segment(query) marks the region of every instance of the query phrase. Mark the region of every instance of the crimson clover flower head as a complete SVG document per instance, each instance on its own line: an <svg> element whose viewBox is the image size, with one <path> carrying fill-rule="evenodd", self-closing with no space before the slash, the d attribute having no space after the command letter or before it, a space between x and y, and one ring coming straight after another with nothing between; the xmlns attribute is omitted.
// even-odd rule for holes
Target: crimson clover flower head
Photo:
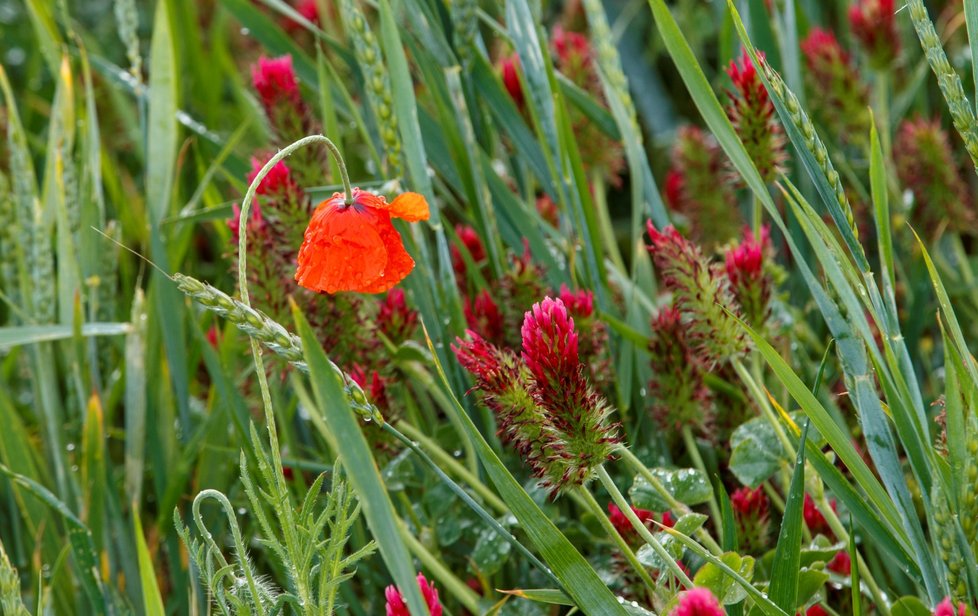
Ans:
<svg viewBox="0 0 978 616"><path fill-rule="evenodd" d="M749 553L759 554L765 550L770 532L769 499L760 486L754 489L747 487L741 487L731 495L731 503L742 547Z"/></svg>
<svg viewBox="0 0 978 616"><path fill-rule="evenodd" d="M298 0L294 7L295 11L306 20L316 25L321 25L317 0ZM282 25L287 32L292 35L304 29L304 26L297 21L287 17L283 19Z"/></svg>
<svg viewBox="0 0 978 616"><path fill-rule="evenodd" d="M380 305L377 316L377 323L380 329L393 343L398 344L410 338L414 332L417 324L418 318L417 312L407 305L406 295L402 288L395 287L389 291Z"/></svg>
<svg viewBox="0 0 978 616"><path fill-rule="evenodd" d="M864 139L868 131L869 118L868 105L868 89L862 80L848 52L844 50L835 35L818 27L812 29L800 45L806 61L810 83L819 94L815 101L820 105L818 109L836 132L850 141Z"/></svg>
<svg viewBox="0 0 978 616"><path fill-rule="evenodd" d="M252 80L253 86L258 93L264 107L268 110L273 108L282 103L290 103L298 105L300 98L298 83L294 69L291 55L285 55L277 58L260 57L257 63L252 69Z"/></svg>
<svg viewBox="0 0 978 616"><path fill-rule="evenodd" d="M803 505L803 518L806 525L812 533L820 533L828 536L832 536L832 532L824 516L817 506L814 500L810 495L806 493ZM836 511L836 502L834 499L830 501L831 510Z"/></svg>
<svg viewBox="0 0 978 616"><path fill-rule="evenodd" d="M766 182L772 182L784 169L784 165L787 158L784 132L777 118L774 106L755 66L746 50L743 50L738 62L732 59L726 71L735 89L727 92L729 101L726 109L727 114L759 172ZM764 54L759 51L759 60L764 63ZM731 176L736 178L736 172L732 171Z"/></svg>
<svg viewBox="0 0 978 616"><path fill-rule="evenodd" d="M248 236L260 235L266 228L266 222L262 215L260 204L256 201L254 201L251 208L250 217L248 223ZM227 221L227 225L231 232L233 243L237 244L239 238L241 209L238 203L232 204L232 216Z"/></svg>
<svg viewBox="0 0 978 616"><path fill-rule="evenodd" d="M503 317L496 303L488 290L484 289L473 299L466 297L464 301L463 310L468 327L490 341L495 342L501 342L503 338Z"/></svg>
<svg viewBox="0 0 978 616"><path fill-rule="evenodd" d="M558 62L562 64L573 63L585 68L590 62L591 52L591 45L587 37L580 33L568 30L558 25L553 30L551 38L551 44Z"/></svg>
<svg viewBox="0 0 978 616"><path fill-rule="evenodd" d="M757 519L768 515L769 509L769 502L768 498L761 487L753 489L746 487L741 487L731 495L731 500L732 508L735 514L747 518L752 518Z"/></svg>
<svg viewBox="0 0 978 616"><path fill-rule="evenodd" d="M575 291L571 291L566 284L562 284L560 289L559 296L560 301L565 305L570 313L579 318L591 317L594 312L594 305L593 292L585 289Z"/></svg>
<svg viewBox="0 0 978 616"><path fill-rule="evenodd" d="M386 395L387 387L387 379L382 376L377 370L368 370L358 363L355 363L348 373L351 379L364 390L367 395L369 400L375 404L378 408L385 410L389 407L388 400Z"/></svg>
<svg viewBox="0 0 978 616"><path fill-rule="evenodd" d="M545 192L539 195L535 201L535 206L542 219L555 228L559 225L559 205Z"/></svg>
<svg viewBox="0 0 978 616"><path fill-rule="evenodd" d="M426 603L431 616L442 616L443 610L437 591L433 584L428 581L423 574L419 573L417 577L418 584ZM390 585L385 589L386 607L386 616L411 616L407 606L400 592L394 585Z"/></svg>
<svg viewBox="0 0 978 616"><path fill-rule="evenodd" d="M743 223L736 207L735 193L730 184L730 163L713 136L696 126L688 125L678 128L671 154L671 166L665 179L664 198L670 208L682 214L695 223L692 229L695 238L710 245L724 243L734 236Z"/></svg>
<svg viewBox="0 0 978 616"><path fill-rule="evenodd" d="M298 191L299 187L292 177L291 171L284 161L279 161L270 169L256 189L256 194L274 196L288 196ZM247 177L248 185L252 183L267 161L253 156L251 162L252 168Z"/></svg>
<svg viewBox="0 0 978 616"><path fill-rule="evenodd" d="M730 288L729 281L720 267L711 265L704 256L700 248L681 235L674 227L668 226L660 232L649 220L646 227L651 241L648 249L667 289L673 293L675 305L689 331L689 337L708 368L742 354L747 350L745 336L734 315L739 315L741 310Z"/></svg>
<svg viewBox="0 0 978 616"><path fill-rule="evenodd" d="M807 609L804 616L828 616L827 612L822 606L818 604L814 604Z"/></svg>
<svg viewBox="0 0 978 616"><path fill-rule="evenodd" d="M563 302L548 297L534 306L525 315L522 329L523 359L536 380L540 382L557 381L570 378L580 365L578 350L578 335L574 328L574 322Z"/></svg>
<svg viewBox="0 0 978 616"><path fill-rule="evenodd" d="M853 34L869 56L871 64L878 69L884 69L891 65L898 55L900 48L900 39L896 20L894 0L857 0L848 10L849 23Z"/></svg>
<svg viewBox="0 0 978 616"><path fill-rule="evenodd" d="M903 185L910 190L914 198L914 206L911 213L914 223L932 232L947 222L953 229L966 232L972 229L974 220L973 201L955 158L947 132L942 129L938 118L931 120L920 117L901 122L893 148L898 177Z"/></svg>
<svg viewBox="0 0 978 616"><path fill-rule="evenodd" d="M848 552L844 550L841 550L827 563L826 568L831 571L845 577L849 576L851 573L851 558Z"/></svg>
<svg viewBox="0 0 978 616"><path fill-rule="evenodd" d="M708 588L696 587L680 593L678 603L669 614L669 616L725 616L725 612L717 599Z"/></svg>
<svg viewBox="0 0 978 616"><path fill-rule="evenodd" d="M742 241L728 249L725 254L724 265L729 284L734 297L741 308L744 318L756 329L764 326L770 314L770 302L773 292L774 282L766 267L768 257L772 251L768 226L761 227L760 238L756 238L750 228L745 228Z"/></svg>
<svg viewBox="0 0 978 616"><path fill-rule="evenodd" d="M611 502L608 502L608 514L609 520L620 535L628 541L635 541L639 540L639 535L627 517L618 506ZM631 506L633 512L640 521L647 527L652 529L656 520L656 513L652 511ZM669 512L663 512L660 522L664 525L671 528L674 524L674 520Z"/></svg>
<svg viewBox="0 0 978 616"><path fill-rule="evenodd" d="M517 107L522 108L524 104L524 95L519 75L520 63L518 55L514 53L504 57L498 62L498 68L504 86Z"/></svg>
<svg viewBox="0 0 978 616"><path fill-rule="evenodd" d="M567 307L561 300L547 297L525 313L522 329L522 358L532 376L531 393L539 405L546 411L549 424L547 435L554 450L561 451L564 457L548 470L547 482L552 488L553 494L573 485L582 485L591 479L598 466L611 457L619 441L616 425L610 423L608 419L613 410L604 398L593 389L585 374L585 366L581 363L579 353L579 337Z"/></svg>
<svg viewBox="0 0 978 616"><path fill-rule="evenodd" d="M701 431L707 431L712 421L713 397L704 380L707 369L688 336L688 329L679 310L672 306L665 306L658 312L652 323L652 334L649 345L653 376L649 384L649 390L652 398L651 415L664 431L672 432L685 425L695 426Z"/></svg>
<svg viewBox="0 0 978 616"><path fill-rule="evenodd" d="M968 611L966 606L963 602L959 602L956 611L950 597L947 597L935 607L934 616L967 616Z"/></svg>
<svg viewBox="0 0 978 616"><path fill-rule="evenodd" d="M462 245L468 252L472 262L477 266L485 260L486 256L486 251L481 239L475 229L471 226L458 224L454 229ZM453 268L460 283L466 279L467 275L467 263L459 247L453 243L450 247Z"/></svg>

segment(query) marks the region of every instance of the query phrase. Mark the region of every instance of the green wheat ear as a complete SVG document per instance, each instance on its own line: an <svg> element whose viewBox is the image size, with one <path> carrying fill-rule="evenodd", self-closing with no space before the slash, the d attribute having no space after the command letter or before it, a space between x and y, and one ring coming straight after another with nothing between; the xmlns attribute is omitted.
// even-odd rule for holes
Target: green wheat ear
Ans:
<svg viewBox="0 0 978 616"><path fill-rule="evenodd" d="M907 5L911 19L928 62L937 78L938 84L947 104L954 126L962 138L973 163L978 171L978 122L965 93L960 78L950 64L937 33L922 0L908 0Z"/></svg>
<svg viewBox="0 0 978 616"><path fill-rule="evenodd" d="M344 25L348 32L348 38L352 39L356 59L363 72L366 87L368 103L377 123L379 132L384 148L389 175L396 177L401 174L401 146L397 119L394 113L390 80L379 44L367 21L365 16L353 0L341 0L340 11Z"/></svg>
<svg viewBox="0 0 978 616"><path fill-rule="evenodd" d="M29 616L30 614L22 602L20 591L20 578L16 569L12 566L4 549L2 542L0 542L0 613L9 616Z"/></svg>

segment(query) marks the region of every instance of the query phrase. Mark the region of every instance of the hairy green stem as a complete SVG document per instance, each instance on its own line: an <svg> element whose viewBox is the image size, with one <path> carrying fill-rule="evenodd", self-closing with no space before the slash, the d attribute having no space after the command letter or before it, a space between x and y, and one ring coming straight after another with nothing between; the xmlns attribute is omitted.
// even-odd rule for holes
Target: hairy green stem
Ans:
<svg viewBox="0 0 978 616"><path fill-rule="evenodd" d="M671 510L682 513L687 513L691 511L689 507L676 499L665 487L657 477L625 446L620 446L614 451L630 466L649 483L652 487L669 506ZM696 531L701 543L715 555L719 555L724 552L713 537L705 529L701 528Z"/></svg>
<svg viewBox="0 0 978 616"><path fill-rule="evenodd" d="M634 552L612 523L605 512L600 506L592 494L582 486L577 490L586 505L591 511L607 534L613 539L619 549L648 588L654 593L656 586L647 570L640 562Z"/></svg>
<svg viewBox="0 0 978 616"><path fill-rule="evenodd" d="M407 546L434 578L470 612L474 614L481 613L478 595L441 563L406 527L403 520L398 519L398 526Z"/></svg>
<svg viewBox="0 0 978 616"><path fill-rule="evenodd" d="M682 426L682 436L686 447L693 461L694 465L705 477L709 478L709 474L699 450L695 438L689 425ZM711 489L708 504L715 527L719 530L723 528L721 515L714 491Z"/></svg>
<svg viewBox="0 0 978 616"><path fill-rule="evenodd" d="M247 231L251 206L259 185L274 166L300 148L313 143L323 143L338 162L344 186L347 206L352 204L352 190L342 157L333 142L321 135L311 135L294 142L271 157L260 170L249 186L242 203L239 217L238 268L239 291L242 304L250 309L250 299L247 276ZM262 350L257 340L252 336L250 343L261 393L274 468L275 479L281 493L286 493L288 489L283 471L279 443L270 394L262 356ZM290 553L299 553L294 530L295 526L291 508L284 508L285 518L283 522L283 536ZM303 606L312 606L310 591L302 580L296 579L297 593Z"/></svg>
<svg viewBox="0 0 978 616"><path fill-rule="evenodd" d="M673 557L668 553L658 540L638 518L623 495L617 487L604 466L597 467L597 474L600 481L616 504L642 538L665 563L670 572L678 578L685 588L692 588L694 584L680 567Z"/></svg>
<svg viewBox="0 0 978 616"><path fill-rule="evenodd" d="M890 616L890 603L881 591L861 553L857 549L856 554L860 577L866 584L874 598L875 604L883 616ZM850 540L848 532L827 500L823 492L819 500L819 507L827 523L839 540L847 544Z"/></svg>
<svg viewBox="0 0 978 616"><path fill-rule="evenodd" d="M431 470L468 506L501 537L513 546L535 566L546 575L559 587L560 583L548 567L535 556L488 512L444 472L418 445L404 434L389 424L384 424L383 429L409 448Z"/></svg>
<svg viewBox="0 0 978 616"><path fill-rule="evenodd" d="M502 500L498 497L482 482L463 465L420 430L404 420L398 422L398 429L391 428L387 430L393 434L397 429L424 447L423 453L427 453L442 467L446 468L467 484L494 509L501 514L509 513L509 509Z"/></svg>

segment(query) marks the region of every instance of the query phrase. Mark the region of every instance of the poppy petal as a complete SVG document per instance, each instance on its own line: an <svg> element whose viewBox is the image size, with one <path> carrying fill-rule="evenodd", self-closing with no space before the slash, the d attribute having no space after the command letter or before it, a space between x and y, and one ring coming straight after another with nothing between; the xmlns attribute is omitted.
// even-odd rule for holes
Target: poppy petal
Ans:
<svg viewBox="0 0 978 616"><path fill-rule="evenodd" d="M363 293L381 293L389 290L399 283L413 270L415 263L404 247L402 238L385 213L378 212L372 227L378 234L385 247L387 255L387 263L382 274L373 281L364 285L358 290Z"/></svg>
<svg viewBox="0 0 978 616"><path fill-rule="evenodd" d="M411 192L401 194L393 200L390 204L386 204L386 209L392 217L399 218L409 222L428 220L430 216L430 211L429 206L424 196L420 194Z"/></svg>
<svg viewBox="0 0 978 616"><path fill-rule="evenodd" d="M318 292L336 293L342 291L358 291L377 280L384 272L388 260L386 244L370 222L353 208L342 206L342 200L330 199L318 207L311 220L298 256L298 267L295 278L301 286Z"/></svg>

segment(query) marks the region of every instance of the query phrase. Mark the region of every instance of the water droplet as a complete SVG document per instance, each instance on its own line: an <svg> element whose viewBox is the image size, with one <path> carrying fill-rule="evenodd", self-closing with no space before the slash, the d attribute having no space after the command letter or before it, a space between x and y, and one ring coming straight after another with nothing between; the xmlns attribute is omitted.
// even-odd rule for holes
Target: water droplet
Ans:
<svg viewBox="0 0 978 616"><path fill-rule="evenodd" d="M242 27L240 30L240 34L243 36L250 36L250 29L246 27Z"/></svg>
<svg viewBox="0 0 978 616"><path fill-rule="evenodd" d="M66 446L66 450L69 452L73 452L76 448L76 445L73 443L68 443Z"/></svg>
<svg viewBox="0 0 978 616"><path fill-rule="evenodd" d="M244 507L240 507L237 511L238 515L244 516L247 512L247 511Z"/></svg>
<svg viewBox="0 0 978 616"><path fill-rule="evenodd" d="M640 396L645 397L647 394L647 390L645 387L641 387L643 388L640 388Z"/></svg>
<svg viewBox="0 0 978 616"><path fill-rule="evenodd" d="M453 452L453 456L457 458L459 458L462 456L463 452L460 450L456 450Z"/></svg>

